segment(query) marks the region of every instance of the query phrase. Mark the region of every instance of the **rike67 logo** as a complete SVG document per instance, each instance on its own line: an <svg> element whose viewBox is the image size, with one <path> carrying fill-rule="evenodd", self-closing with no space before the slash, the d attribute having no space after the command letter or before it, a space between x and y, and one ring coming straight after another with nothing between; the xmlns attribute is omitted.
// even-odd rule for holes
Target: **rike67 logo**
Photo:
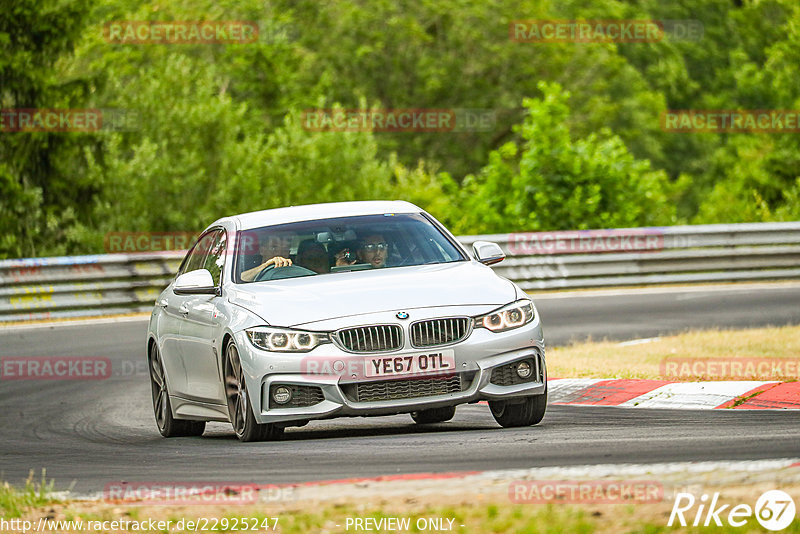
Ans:
<svg viewBox="0 0 800 534"><path fill-rule="evenodd" d="M677 493L675 500L668 522L668 526L687 526L689 520L692 527L713 525L722 527L725 522L734 527L740 527L746 525L753 516L762 527L771 531L783 530L791 524L795 517L796 510L794 501L786 492L779 490L770 490L762 494L757 500L754 508L747 504L740 504L733 506L729 504L719 504L719 492L714 493L709 502L709 495L703 494L698 500L692 493Z"/></svg>

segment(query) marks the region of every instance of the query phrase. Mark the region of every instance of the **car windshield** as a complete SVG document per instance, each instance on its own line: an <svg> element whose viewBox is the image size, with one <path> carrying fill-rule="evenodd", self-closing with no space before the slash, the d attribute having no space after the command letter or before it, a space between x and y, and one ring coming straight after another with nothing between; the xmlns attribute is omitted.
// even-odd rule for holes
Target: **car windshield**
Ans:
<svg viewBox="0 0 800 534"><path fill-rule="evenodd" d="M234 279L238 284L361 270L465 261L466 257L430 220L421 214L383 214L308 221L270 226L239 232Z"/></svg>

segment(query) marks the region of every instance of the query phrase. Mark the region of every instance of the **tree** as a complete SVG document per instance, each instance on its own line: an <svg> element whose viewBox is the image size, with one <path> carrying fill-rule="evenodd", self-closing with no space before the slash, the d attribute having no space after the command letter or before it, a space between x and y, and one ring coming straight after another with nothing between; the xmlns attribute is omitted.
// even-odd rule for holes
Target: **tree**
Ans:
<svg viewBox="0 0 800 534"><path fill-rule="evenodd" d="M71 231L90 222L92 200L98 190L96 185L85 178L85 167L82 155L84 149L93 150L94 135L85 133L9 132L6 124L6 131L0 131L0 227L3 231L0 240L0 257L15 257L65 253L76 249L76 244L70 240ZM0 108L7 110L68 108L84 104L92 83L89 77L66 73L62 60L70 56L77 42L82 38L89 10L89 1L58 2L53 0L5 0L0 16Z"/></svg>
<svg viewBox="0 0 800 534"><path fill-rule="evenodd" d="M523 140L522 147L512 142L491 153L488 165L477 175L468 177L462 191L459 215L451 214L450 219L459 231L482 233L540 230L603 228L674 224L676 211L670 199L680 190L678 186L670 184L664 172L652 170L648 161L635 159L619 138L607 130L581 138L573 138L567 125L569 121L568 94L559 85L542 82L539 87L544 96L540 99L527 99L523 102L529 113L517 131Z"/></svg>

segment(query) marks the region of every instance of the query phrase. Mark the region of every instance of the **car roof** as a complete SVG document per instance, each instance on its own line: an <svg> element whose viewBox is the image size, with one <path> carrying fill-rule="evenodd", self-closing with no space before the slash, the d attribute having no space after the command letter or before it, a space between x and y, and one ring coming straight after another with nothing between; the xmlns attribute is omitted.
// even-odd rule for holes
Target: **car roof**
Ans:
<svg viewBox="0 0 800 534"><path fill-rule="evenodd" d="M315 204L277 208L246 213L224 218L217 221L210 226L220 225L229 221L234 221L238 230L246 230L265 226L304 221L342 217L391 213L421 213L422 209L407 201L359 201Z"/></svg>

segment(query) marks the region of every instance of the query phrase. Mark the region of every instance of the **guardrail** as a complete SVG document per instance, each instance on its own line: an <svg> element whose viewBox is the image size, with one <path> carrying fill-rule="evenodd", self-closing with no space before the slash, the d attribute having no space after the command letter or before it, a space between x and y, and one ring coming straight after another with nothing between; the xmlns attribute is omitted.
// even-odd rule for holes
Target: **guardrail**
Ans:
<svg viewBox="0 0 800 534"><path fill-rule="evenodd" d="M496 241L507 254L507 259L494 267L498 273L517 282L526 290L542 290L680 283L773 280L800 278L800 222L740 224L504 234L460 237L460 241L469 248L474 241ZM150 311L157 295L171 280L184 254L183 250L167 252L0 260L0 322Z"/></svg>
<svg viewBox="0 0 800 534"><path fill-rule="evenodd" d="M469 247L476 240L496 241L509 256L495 268L498 273L517 282L526 290L540 290L681 283L750 281L800 278L800 222L757 223L557 232L504 234L460 237L460 241Z"/></svg>
<svg viewBox="0 0 800 534"><path fill-rule="evenodd" d="M0 323L27 320L116 314L149 311L158 295L169 282L176 272L185 252L181 251L134 254L119 254L4 260L0 261Z"/></svg>

